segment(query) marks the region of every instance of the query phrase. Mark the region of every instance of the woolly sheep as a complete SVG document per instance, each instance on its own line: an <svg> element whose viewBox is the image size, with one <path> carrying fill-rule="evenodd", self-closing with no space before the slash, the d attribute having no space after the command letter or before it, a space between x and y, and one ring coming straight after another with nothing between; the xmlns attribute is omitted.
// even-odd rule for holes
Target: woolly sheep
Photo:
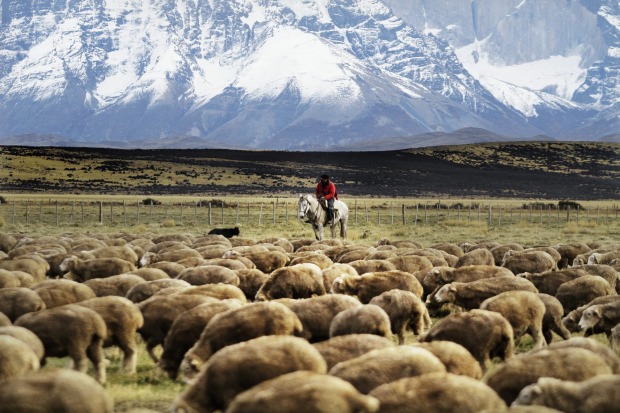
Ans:
<svg viewBox="0 0 620 413"><path fill-rule="evenodd" d="M600 375L581 382L566 381L550 377L541 377L535 384L531 384L523 388L513 404L518 405L540 405L557 409L567 413L604 413L615 411L620 403L620 392L616 391L620 388L620 375Z"/></svg>
<svg viewBox="0 0 620 413"><path fill-rule="evenodd" d="M220 300L229 299L234 299L244 304L247 300L243 292L236 286L228 284L216 283L218 284L208 284L196 286L184 287L171 287L178 290L174 293L177 295L200 295L208 297L212 297ZM164 293L167 288L156 293L156 295L164 294Z"/></svg>
<svg viewBox="0 0 620 413"><path fill-rule="evenodd" d="M146 252L140 259L139 264L144 267L144 266L148 266L151 264L163 261L178 262L188 258L198 258L203 259L202 255L197 251L188 247L183 247L185 248L177 249L165 252Z"/></svg>
<svg viewBox="0 0 620 413"><path fill-rule="evenodd" d="M174 278L184 270L187 268L185 266L176 262L162 261L153 263L141 268L147 269L148 268L152 269L156 269L164 271L170 278ZM149 272L149 276L147 281L153 280ZM146 279L147 278L139 273L142 277ZM157 277L160 278L166 278L164 277Z"/></svg>
<svg viewBox="0 0 620 413"><path fill-rule="evenodd" d="M563 341L554 342L547 347L548 349L552 350L560 348L566 348L570 347L586 349L594 353L603 358L614 374L620 374L620 356L613 351L608 345L595 339L591 338L576 336ZM538 349L536 350L532 350L532 352L544 350L542 349Z"/></svg>
<svg viewBox="0 0 620 413"><path fill-rule="evenodd" d="M84 284L69 280L61 279L49 279L32 286L31 289L39 295L45 303L47 309L69 304L75 303L96 297L95 293L91 288Z"/></svg>
<svg viewBox="0 0 620 413"><path fill-rule="evenodd" d="M340 263L334 263L329 267L322 270L323 282L326 292L330 292L332 288L333 283L338 277L353 276L358 276L357 271L353 267L348 264Z"/></svg>
<svg viewBox="0 0 620 413"><path fill-rule="evenodd" d="M0 288L13 288L22 286L21 280L17 276L13 274L13 271L9 271L0 269Z"/></svg>
<svg viewBox="0 0 620 413"><path fill-rule="evenodd" d="M326 364L319 352L306 341L298 337L286 336L265 336L228 346L215 353L204 370L200 374L196 380L180 397L175 404L173 411L200 412L208 413L218 411L224 411L237 395L263 382L291 372L300 371L308 371L324 374L326 370Z"/></svg>
<svg viewBox="0 0 620 413"><path fill-rule="evenodd" d="M4 260L0 261L0 269L11 271L21 271L25 272L29 274L33 277L35 281L41 281L45 279L49 266L47 262L44 264L40 262L33 258L18 258L16 259Z"/></svg>
<svg viewBox="0 0 620 413"><path fill-rule="evenodd" d="M422 256L410 255L405 255L403 256L399 256L392 258L388 258L388 261L395 265L397 270L413 273L417 271L427 270L433 267L432 262L427 258Z"/></svg>
<svg viewBox="0 0 620 413"><path fill-rule="evenodd" d="M349 334L347 335L337 336L321 342L312 344L320 353L327 363L328 370L337 364L360 356L370 351L395 346L394 342L390 339L373 334Z"/></svg>
<svg viewBox="0 0 620 413"><path fill-rule="evenodd" d="M613 263L611 262L620 258L620 251L616 250L603 253L593 253L588 259L587 264L592 265L598 265L602 264L607 265Z"/></svg>
<svg viewBox="0 0 620 413"><path fill-rule="evenodd" d="M567 268L556 271L549 271L541 273L520 273L519 276L530 281L535 285L539 292L555 296L559 287L564 283L586 275L587 275L587 271L571 268Z"/></svg>
<svg viewBox="0 0 620 413"><path fill-rule="evenodd" d="M300 336L303 329L301 322L294 312L284 305L277 302L269 301L248 304L217 314L208 322L199 339L185 355L181 365L184 379L189 382L194 379L204 363L217 351L229 345L267 335L293 335Z"/></svg>
<svg viewBox="0 0 620 413"><path fill-rule="evenodd" d="M569 312L565 316L562 320L563 325L571 332L576 332L580 331L578 324L581 318L584 311L588 308L593 305L597 305L620 301L620 296L616 295L610 295L598 297L587 303ZM588 329L586 329L583 336L587 336L598 333Z"/></svg>
<svg viewBox="0 0 620 413"><path fill-rule="evenodd" d="M135 265L139 264L138 263L138 256L134 250L128 245L121 246L108 246L102 247L88 251L83 251L79 254L80 258L84 259L105 258L119 258L129 262Z"/></svg>
<svg viewBox="0 0 620 413"><path fill-rule="evenodd" d="M143 267L131 271L126 274L130 274L137 275L145 281L152 281L162 279L167 279L171 277L167 272L160 268L152 267ZM185 269L185 267L182 268Z"/></svg>
<svg viewBox="0 0 620 413"><path fill-rule="evenodd" d="M411 292L395 289L383 293L378 296L372 298L369 303L381 307L388 315L390 319L391 329L392 333L398 336L399 344L404 344L405 340L404 335L406 330L412 331L414 335L418 335L431 326L431 320L424 302L416 295Z"/></svg>
<svg viewBox="0 0 620 413"><path fill-rule="evenodd" d="M238 286L240 281L238 277L234 271L225 267L217 265L205 265L191 268L188 268L179 274L176 278L186 281L192 285L214 284L219 283L224 283Z"/></svg>
<svg viewBox="0 0 620 413"><path fill-rule="evenodd" d="M581 330L591 329L594 331L605 333L609 339L611 333L611 329L619 323L620 323L620 300L616 300L616 301L604 304L592 305L584 310L580 319L578 325Z"/></svg>
<svg viewBox="0 0 620 413"><path fill-rule="evenodd" d="M10 234L0 232L0 251L1 251L6 253L10 251L17 242L16 238Z"/></svg>
<svg viewBox="0 0 620 413"><path fill-rule="evenodd" d="M492 253L487 249L483 248L479 248L468 252L461 256L458 260L454 266L456 268L473 265L488 265L492 266L495 265L495 260Z"/></svg>
<svg viewBox="0 0 620 413"><path fill-rule="evenodd" d="M494 258L495 265L500 266L506 252L511 250L514 251L521 252L525 249L522 245L514 243L509 243L507 244L503 244L496 247L491 248L490 251Z"/></svg>
<svg viewBox="0 0 620 413"><path fill-rule="evenodd" d="M256 268L252 269L246 268L248 269L235 270L235 273L239 279L239 288L244 292L245 296L248 301L253 301L257 293L261 286L267 279L268 275L257 269Z"/></svg>
<svg viewBox="0 0 620 413"><path fill-rule="evenodd" d="M349 308L335 315L331 322L329 332L330 338L337 336L349 334L374 334L388 338L392 337L389 317L384 310L377 306L373 305L363 305Z"/></svg>
<svg viewBox="0 0 620 413"><path fill-rule="evenodd" d="M560 255L562 257L558 263L558 268L565 268L572 264L575 259L578 255L583 254L591 250L589 246L584 243L580 242L573 243L561 244L554 246L554 247Z"/></svg>
<svg viewBox="0 0 620 413"><path fill-rule="evenodd" d="M483 375L480 365L468 350L458 343L450 341L437 340L429 342L419 342L411 344L428 350L436 356L444 365L449 373L468 376L477 379L481 379Z"/></svg>
<svg viewBox="0 0 620 413"><path fill-rule="evenodd" d="M355 269L358 274L362 275L366 273L375 272L384 272L396 270L396 266L392 262L385 260L366 260L363 259L354 261L347 263Z"/></svg>
<svg viewBox="0 0 620 413"><path fill-rule="evenodd" d="M482 266L471 266L455 268L447 267L435 267L419 275L422 279L421 283L424 289L424 296L428 296L443 285L453 282L468 282L475 281L480 279L497 277L502 276L514 276L511 270L501 267L484 265Z"/></svg>
<svg viewBox="0 0 620 413"><path fill-rule="evenodd" d="M392 289L400 289L411 292L421 298L423 291L422 284L411 274L406 272L395 270L391 271L370 272L357 276L350 276L340 277L335 280L332 286L332 293L340 293L357 296L361 302L365 304L369 303L372 298Z"/></svg>
<svg viewBox="0 0 620 413"><path fill-rule="evenodd" d="M337 364L329 370L328 374L350 382L361 394L367 394L380 385L406 377L412 377L437 372L447 372L444 364L428 350L418 347L402 345L400 346L388 347L371 351L360 356Z"/></svg>
<svg viewBox="0 0 620 413"><path fill-rule="evenodd" d="M54 412L73 413L114 413L113 402L101 385L84 373L63 369L44 370L5 382L0 387L0 406L12 413L50 413Z"/></svg>
<svg viewBox="0 0 620 413"><path fill-rule="evenodd" d="M13 325L12 324L11 320L2 312L0 312L0 327L9 326Z"/></svg>
<svg viewBox="0 0 620 413"><path fill-rule="evenodd" d="M222 258L233 258L238 255L241 255L251 260L258 269L267 274L288 264L290 261L289 257L284 253L276 251L252 252L241 254L233 249L223 254Z"/></svg>
<svg viewBox="0 0 620 413"><path fill-rule="evenodd" d="M543 272L557 270L557 263L549 253L542 251L529 251L519 252L511 250L504 255L501 266L510 269L515 274L526 272L533 273L541 273Z"/></svg>
<svg viewBox="0 0 620 413"><path fill-rule="evenodd" d="M459 258L464 255L464 252L461 247L456 244L452 243L441 243L437 244L434 244L429 247L431 248L447 252L448 253Z"/></svg>
<svg viewBox="0 0 620 413"><path fill-rule="evenodd" d="M222 312L235 308L239 308L242 304L237 300L224 300L220 301L204 303L182 313L175 318L166 336L163 347L163 351L160 359L157 365L167 374L170 379L176 379L180 365L186 352L196 343L205 327L214 316Z"/></svg>
<svg viewBox="0 0 620 413"><path fill-rule="evenodd" d="M545 306L536 292L513 290L498 294L483 301L479 307L480 309L498 312L507 319L512 326L516 343L525 332L530 335L534 341L534 348L538 348L547 345L543 333L543 320L546 310Z"/></svg>
<svg viewBox="0 0 620 413"><path fill-rule="evenodd" d="M609 338L612 350L619 354L620 354L620 324L615 325L611 330L611 334Z"/></svg>
<svg viewBox="0 0 620 413"><path fill-rule="evenodd" d="M75 369L82 372L87 370L89 360L94 364L96 380L105 384L106 378L105 360L103 354L103 343L108 334L106 325L102 317L96 311L74 304L67 305L33 313L28 313L23 315L15 321L15 325L25 327L37 335L43 343L45 348L45 357L63 357L68 356L72 359ZM46 364L44 359L42 365Z"/></svg>
<svg viewBox="0 0 620 413"><path fill-rule="evenodd" d="M130 273L122 274L105 278L97 278L88 280L83 283L87 286L95 293L96 297L109 296L119 296L124 297L127 293L134 285L145 282L145 280L137 275Z"/></svg>
<svg viewBox="0 0 620 413"><path fill-rule="evenodd" d="M311 263L315 264L322 270L326 269L334 264L332 260L324 254L320 253L313 253L302 256L294 258L291 260L289 265L293 266L292 265L304 263Z"/></svg>
<svg viewBox="0 0 620 413"><path fill-rule="evenodd" d="M571 268L579 270L584 270L587 274L600 276L609 282L611 287L616 289L616 293L620 293L620 283L619 281L620 273L610 265L601 264L591 265L578 265Z"/></svg>
<svg viewBox="0 0 620 413"><path fill-rule="evenodd" d="M378 399L381 407L381 413L395 413L399 412L418 413L469 413L490 412L499 413L506 410L506 405L493 390L483 383L470 377L446 373L433 373L415 377L401 379L378 387L369 394Z"/></svg>
<svg viewBox="0 0 620 413"><path fill-rule="evenodd" d="M543 335L547 344L551 343L553 338L552 332L554 332L564 339L568 339L572 336L570 332L563 324L562 319L564 312L562 304L553 296L547 294L539 293L538 296L545 305L545 313L543 317Z"/></svg>
<svg viewBox="0 0 620 413"><path fill-rule="evenodd" d="M348 413L374 413L379 411L379 403L375 398L361 394L349 383L336 377L307 371L292 372L264 382L238 395L229 406L225 413L240 413L252 411L254 413L327 413L331 412Z"/></svg>
<svg viewBox="0 0 620 413"><path fill-rule="evenodd" d="M73 280L82 282L94 278L103 278L124 273L130 272L136 269L135 265L120 258L98 258L82 260L75 256L68 256L59 267L65 273L70 273Z"/></svg>
<svg viewBox="0 0 620 413"><path fill-rule="evenodd" d="M490 368L492 358L498 357L502 360L507 360L514 356L514 335L510 323L500 314L485 310L475 309L464 313L455 313L441 319L426 332L417 338L422 342L431 342L437 340L444 340L456 342L466 348L478 362L483 372Z"/></svg>
<svg viewBox="0 0 620 413"><path fill-rule="evenodd" d="M5 326L0 326L0 336L6 335L11 336L19 340L33 351L39 361L42 362L44 360L45 352L44 346L41 340L31 331L23 327L10 325Z"/></svg>
<svg viewBox="0 0 620 413"><path fill-rule="evenodd" d="M39 359L33 350L22 341L15 337L3 334L0 334L0 386L4 385L4 382L29 374L30 372L37 371L40 367L40 363Z"/></svg>
<svg viewBox="0 0 620 413"><path fill-rule="evenodd" d="M563 305L565 314L589 302L598 297L605 296L616 295L615 290L611 288L608 282L598 276L587 275L565 283L560 286L555 296Z"/></svg>
<svg viewBox="0 0 620 413"><path fill-rule="evenodd" d="M611 374L612 370L602 357L587 349L568 347L570 348L544 349L530 353L523 353L507 361L499 366L485 378L485 382L498 393L498 394L507 404L511 404L517 397L520 391L526 386L535 382L541 377L547 376L565 380L582 381L600 374Z"/></svg>
<svg viewBox="0 0 620 413"><path fill-rule="evenodd" d="M40 311L46 308L44 300L35 292L29 288L17 287L15 288L8 288L0 289L0 313L4 313L12 323L13 322L22 315L27 313Z"/></svg>
<svg viewBox="0 0 620 413"><path fill-rule="evenodd" d="M307 298L326 294L325 288L323 282L322 270L315 264L309 263L305 263L285 267L274 270L259 289L256 295L256 301L262 301L280 298L292 298L294 299Z"/></svg>
<svg viewBox="0 0 620 413"><path fill-rule="evenodd" d="M13 286L15 287L24 287L28 288L34 284L35 284L35 279L31 274L21 271L16 270L12 271L0 269L0 278L3 274L7 274L11 279L15 279L18 281L18 285ZM0 288L10 288L12 287L6 284Z"/></svg>
<svg viewBox="0 0 620 413"><path fill-rule="evenodd" d="M125 297L136 303L144 301L151 297L159 291L166 288L175 287L190 287L191 285L185 281L176 279L159 279L161 280L146 281L135 285L128 290Z"/></svg>

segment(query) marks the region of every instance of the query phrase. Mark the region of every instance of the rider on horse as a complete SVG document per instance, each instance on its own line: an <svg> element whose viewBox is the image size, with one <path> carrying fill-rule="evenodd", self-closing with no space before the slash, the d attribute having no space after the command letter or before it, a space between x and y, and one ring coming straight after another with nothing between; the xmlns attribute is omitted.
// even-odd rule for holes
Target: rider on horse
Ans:
<svg viewBox="0 0 620 413"><path fill-rule="evenodd" d="M320 182L316 185L315 194L316 197L324 207L326 202L327 204L328 221L325 223L331 225L334 219L334 200L338 199L335 185L330 179L328 175L324 174L321 178Z"/></svg>

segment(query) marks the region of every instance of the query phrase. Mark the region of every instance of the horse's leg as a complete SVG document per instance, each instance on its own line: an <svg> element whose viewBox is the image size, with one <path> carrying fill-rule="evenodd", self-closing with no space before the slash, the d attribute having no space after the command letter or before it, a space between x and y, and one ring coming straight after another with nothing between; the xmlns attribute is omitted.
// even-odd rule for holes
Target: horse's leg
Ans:
<svg viewBox="0 0 620 413"><path fill-rule="evenodd" d="M347 235L347 225L348 217L342 217L344 218L340 220L340 235L342 239L346 239Z"/></svg>
<svg viewBox="0 0 620 413"><path fill-rule="evenodd" d="M330 226L331 234L332 239L336 238L336 228L337 222L334 221Z"/></svg>
<svg viewBox="0 0 620 413"><path fill-rule="evenodd" d="M312 223L312 226L315 234L315 238L318 240L321 240L322 238L322 226L318 224L314 223Z"/></svg>

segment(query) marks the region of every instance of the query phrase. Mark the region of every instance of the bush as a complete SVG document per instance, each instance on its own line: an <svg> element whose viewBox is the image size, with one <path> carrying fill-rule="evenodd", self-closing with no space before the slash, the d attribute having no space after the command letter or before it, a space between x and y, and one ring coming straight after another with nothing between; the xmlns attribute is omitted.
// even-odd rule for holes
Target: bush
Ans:
<svg viewBox="0 0 620 413"><path fill-rule="evenodd" d="M6 199L2 196L0 196L0 203L5 204L7 203Z"/></svg>
<svg viewBox="0 0 620 413"><path fill-rule="evenodd" d="M570 209L572 210L583 209L583 206L582 206L578 203L574 201L564 200L558 202L558 208L561 210L566 210Z"/></svg>
<svg viewBox="0 0 620 413"><path fill-rule="evenodd" d="M142 201L143 205L161 205L161 201L150 198L147 198Z"/></svg>

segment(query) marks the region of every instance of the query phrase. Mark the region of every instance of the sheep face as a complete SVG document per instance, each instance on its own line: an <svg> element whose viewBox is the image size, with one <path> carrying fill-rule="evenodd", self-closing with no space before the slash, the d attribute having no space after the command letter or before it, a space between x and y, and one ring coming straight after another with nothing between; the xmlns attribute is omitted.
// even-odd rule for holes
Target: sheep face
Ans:
<svg viewBox="0 0 620 413"><path fill-rule="evenodd" d="M584 311L580 320L579 321L578 325L581 330L585 330L586 329L595 327L597 323L601 320L602 316L600 308L597 306L591 306Z"/></svg>
<svg viewBox="0 0 620 413"><path fill-rule="evenodd" d="M75 262L77 258L78 257L72 256L65 258L60 265L59 268L63 273L66 273L71 271Z"/></svg>
<svg viewBox="0 0 620 413"><path fill-rule="evenodd" d="M144 267L145 266L149 265L152 261L153 257L154 257L157 255L153 252L146 252L142 257L139 262L140 266Z"/></svg>
<svg viewBox="0 0 620 413"><path fill-rule="evenodd" d="M345 284L344 277L337 277L334 281L331 288L331 293L334 294L344 294L345 288Z"/></svg>
<svg viewBox="0 0 620 413"><path fill-rule="evenodd" d="M512 404L513 406L524 405L526 406L542 404L539 401L543 394L541 386L536 383L527 386L522 389L516 399Z"/></svg>
<svg viewBox="0 0 620 413"><path fill-rule="evenodd" d="M454 302L456 294L457 289L451 284L446 284L438 290L434 298L435 302L441 304Z"/></svg>
<svg viewBox="0 0 620 413"><path fill-rule="evenodd" d="M590 265L600 264L599 263L599 257L604 254L596 253L594 253L589 256L587 264Z"/></svg>

